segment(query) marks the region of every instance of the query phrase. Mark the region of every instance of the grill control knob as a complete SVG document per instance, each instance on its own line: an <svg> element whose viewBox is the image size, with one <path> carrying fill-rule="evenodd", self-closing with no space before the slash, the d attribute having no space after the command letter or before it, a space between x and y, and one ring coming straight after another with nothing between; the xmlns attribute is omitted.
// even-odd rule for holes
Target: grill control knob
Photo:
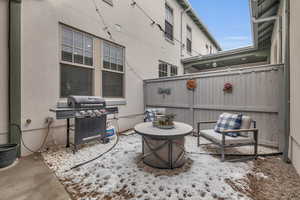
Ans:
<svg viewBox="0 0 300 200"><path fill-rule="evenodd" d="M86 111L80 111L81 116L85 116L87 114Z"/></svg>
<svg viewBox="0 0 300 200"><path fill-rule="evenodd" d="M99 116L98 117L102 115L102 113L98 110L94 110L94 113L97 115L95 116Z"/></svg>
<svg viewBox="0 0 300 200"><path fill-rule="evenodd" d="M88 110L87 113L89 117L90 115L90 117L94 116L94 114L92 110Z"/></svg>

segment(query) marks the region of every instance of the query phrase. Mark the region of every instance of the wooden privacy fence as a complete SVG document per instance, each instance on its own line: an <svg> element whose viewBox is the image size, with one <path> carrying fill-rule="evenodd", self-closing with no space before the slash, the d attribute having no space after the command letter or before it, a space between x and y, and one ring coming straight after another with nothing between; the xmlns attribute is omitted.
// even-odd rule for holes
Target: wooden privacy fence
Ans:
<svg viewBox="0 0 300 200"><path fill-rule="evenodd" d="M212 120L216 120L220 114L224 112L241 113L251 116L257 123L259 130L259 143L279 147L281 150L283 143L283 117L282 119L283 107L283 65L266 65L261 66L238 68L209 72L205 72L181 76L146 80L144 82L144 95L145 107L161 107L166 108L167 113L172 113L176 114L176 120L187 123L196 127L197 121ZM197 88L193 90L188 90L186 84L189 79L194 79L197 84ZM231 92L223 92L224 83L231 83L233 88Z"/></svg>

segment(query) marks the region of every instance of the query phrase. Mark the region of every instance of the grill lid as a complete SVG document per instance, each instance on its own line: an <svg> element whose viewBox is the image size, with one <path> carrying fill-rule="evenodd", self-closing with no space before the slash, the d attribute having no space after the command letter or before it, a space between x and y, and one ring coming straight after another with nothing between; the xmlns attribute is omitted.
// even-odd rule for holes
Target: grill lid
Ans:
<svg viewBox="0 0 300 200"><path fill-rule="evenodd" d="M94 96L78 96L72 95L68 97L68 106L71 107L76 107L74 108L83 107L91 107L95 106L99 107L105 107L105 101L102 97Z"/></svg>

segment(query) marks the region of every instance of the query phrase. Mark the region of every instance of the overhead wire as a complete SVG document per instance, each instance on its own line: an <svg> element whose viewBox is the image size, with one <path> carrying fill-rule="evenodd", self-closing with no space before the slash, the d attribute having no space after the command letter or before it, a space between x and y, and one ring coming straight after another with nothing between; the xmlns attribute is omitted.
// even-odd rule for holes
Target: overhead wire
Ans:
<svg viewBox="0 0 300 200"><path fill-rule="evenodd" d="M147 13L145 9L140 6L135 0L130 0L132 1L131 6L134 7L136 6L151 22L152 27L154 25L156 25L157 26L159 30L165 34L166 32L162 27L162 25L158 23L157 22L156 20ZM181 48L183 48L185 45L182 41L173 36L173 40L179 43ZM197 51L192 48L191 50L198 55L202 55L201 53Z"/></svg>

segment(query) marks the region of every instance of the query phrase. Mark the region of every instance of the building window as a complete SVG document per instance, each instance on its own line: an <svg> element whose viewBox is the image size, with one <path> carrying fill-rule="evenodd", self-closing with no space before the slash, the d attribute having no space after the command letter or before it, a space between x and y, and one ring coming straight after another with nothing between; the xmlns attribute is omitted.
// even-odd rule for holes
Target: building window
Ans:
<svg viewBox="0 0 300 200"><path fill-rule="evenodd" d="M212 46L210 44L210 54L212 54Z"/></svg>
<svg viewBox="0 0 300 200"><path fill-rule="evenodd" d="M67 97L70 95L86 95L91 96L93 93L92 88L93 90L93 69L83 67L79 67L65 64L60 64L60 96L63 98Z"/></svg>
<svg viewBox="0 0 300 200"><path fill-rule="evenodd" d="M208 55L209 53L209 47L207 43L206 45L206 51Z"/></svg>
<svg viewBox="0 0 300 200"><path fill-rule="evenodd" d="M168 64L164 63L160 62L162 63L159 63L159 77L167 77L168 75Z"/></svg>
<svg viewBox="0 0 300 200"><path fill-rule="evenodd" d="M178 70L177 66L175 66L171 65L170 68L170 76L174 76L178 75Z"/></svg>
<svg viewBox="0 0 300 200"><path fill-rule="evenodd" d="M178 67L164 62L160 62L159 65L159 75L160 79L162 77L174 76L178 75Z"/></svg>
<svg viewBox="0 0 300 200"><path fill-rule="evenodd" d="M61 60L64 61L72 63L81 64L89 66L93 66L93 37L89 35L63 26L62 29L62 39L61 50L62 48L61 56Z"/></svg>
<svg viewBox="0 0 300 200"><path fill-rule="evenodd" d="M166 3L165 6L165 16L166 14L165 19L165 37L170 40L173 41L173 26L174 20L172 7L171 9Z"/></svg>
<svg viewBox="0 0 300 200"><path fill-rule="evenodd" d="M188 25L187 27L187 38L186 45L187 51L190 55L192 51L192 31L190 27Z"/></svg>
<svg viewBox="0 0 300 200"><path fill-rule="evenodd" d="M103 1L111 6L113 6L113 0L103 0Z"/></svg>
<svg viewBox="0 0 300 200"><path fill-rule="evenodd" d="M60 97L64 98L70 95L93 95L93 68L90 66L93 66L93 37L85 33L69 28L65 26L61 26L61 61L65 61L60 64Z"/></svg>
<svg viewBox="0 0 300 200"><path fill-rule="evenodd" d="M103 42L103 61L102 82L102 96L104 97L123 98L124 96L124 85L123 87L124 79L124 48L107 42Z"/></svg>

